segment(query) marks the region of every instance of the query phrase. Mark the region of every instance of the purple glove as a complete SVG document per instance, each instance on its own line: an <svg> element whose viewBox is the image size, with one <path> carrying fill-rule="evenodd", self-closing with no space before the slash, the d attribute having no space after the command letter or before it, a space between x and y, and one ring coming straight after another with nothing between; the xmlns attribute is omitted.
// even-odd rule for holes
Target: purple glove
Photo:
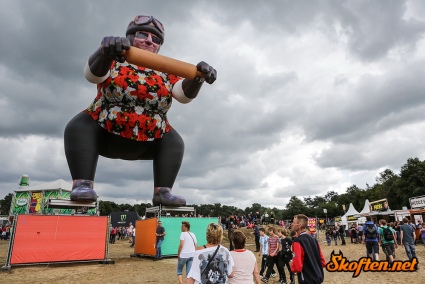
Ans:
<svg viewBox="0 0 425 284"><path fill-rule="evenodd" d="M193 79L197 82L202 82L205 80L207 83L212 84L217 78L217 72L213 67L202 61L196 65L198 71L202 72L205 76L205 78L202 78L198 76Z"/></svg>
<svg viewBox="0 0 425 284"><path fill-rule="evenodd" d="M108 36L103 38L100 49L101 49L101 54L112 59L122 63L126 60L125 59L123 55L123 51L131 49L130 48L130 42L127 38L123 37L118 37Z"/></svg>

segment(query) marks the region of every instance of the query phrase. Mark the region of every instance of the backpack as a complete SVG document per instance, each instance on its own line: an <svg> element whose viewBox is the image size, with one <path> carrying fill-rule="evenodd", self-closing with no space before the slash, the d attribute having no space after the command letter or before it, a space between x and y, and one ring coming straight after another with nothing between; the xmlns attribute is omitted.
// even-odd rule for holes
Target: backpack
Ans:
<svg viewBox="0 0 425 284"><path fill-rule="evenodd" d="M383 231L383 236L384 240L390 242L388 241L393 241L394 239L393 233L390 228L391 227L382 227Z"/></svg>
<svg viewBox="0 0 425 284"><path fill-rule="evenodd" d="M369 239L373 239L377 238L378 235L377 232L376 228L374 224L367 224L366 227L366 237Z"/></svg>

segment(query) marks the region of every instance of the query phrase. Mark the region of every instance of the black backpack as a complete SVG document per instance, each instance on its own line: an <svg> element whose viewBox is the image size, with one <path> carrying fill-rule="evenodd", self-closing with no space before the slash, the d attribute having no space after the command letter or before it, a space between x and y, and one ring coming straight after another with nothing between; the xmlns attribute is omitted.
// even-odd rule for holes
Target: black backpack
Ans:
<svg viewBox="0 0 425 284"><path fill-rule="evenodd" d="M394 239L393 233L390 228L391 227L382 227L383 231L383 236L385 241L393 241Z"/></svg>
<svg viewBox="0 0 425 284"><path fill-rule="evenodd" d="M366 227L366 238L371 239L377 238L378 234L376 228L374 224L367 224Z"/></svg>

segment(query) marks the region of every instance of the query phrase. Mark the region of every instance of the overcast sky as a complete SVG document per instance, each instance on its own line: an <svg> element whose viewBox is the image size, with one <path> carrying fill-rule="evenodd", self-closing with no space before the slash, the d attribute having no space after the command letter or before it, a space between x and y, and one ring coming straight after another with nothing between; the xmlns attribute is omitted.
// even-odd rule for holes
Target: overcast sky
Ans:
<svg viewBox="0 0 425 284"><path fill-rule="evenodd" d="M86 62L105 36L125 36L126 25L138 14L154 15L165 25L165 42L160 51L162 55L195 64L203 60L217 69L219 79L212 85L205 84L198 98L189 104L183 105L175 101L168 115L170 123L185 140L185 156L173 191L186 197L188 204L220 203L245 208L253 203L284 208L290 197L324 196L330 190L343 194L353 183L361 188L374 184L379 173L388 168L397 173L409 158L425 159L425 40L425 1L367 1L363 0L341 1L200 1L122 1L52 0L48 1L0 0L0 187L0 199L17 188L20 175L29 174L32 186L60 179L72 182L64 154L63 137L64 128L70 119L89 105L96 95L96 86L85 80L83 70ZM99 158L94 188L102 200L132 204L151 201L153 188L152 161L124 161Z"/></svg>

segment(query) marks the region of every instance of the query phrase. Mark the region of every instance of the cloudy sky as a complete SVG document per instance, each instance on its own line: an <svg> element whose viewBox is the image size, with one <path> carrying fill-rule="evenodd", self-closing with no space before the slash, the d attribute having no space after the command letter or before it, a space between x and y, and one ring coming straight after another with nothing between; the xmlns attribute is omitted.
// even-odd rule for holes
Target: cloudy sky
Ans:
<svg viewBox="0 0 425 284"><path fill-rule="evenodd" d="M374 184L378 174L388 167L397 173L409 158L425 159L425 40L425 2L420 0L410 1L329 1L204 1L200 0L176 1L116 1L0 0L0 162L0 199L17 188L20 175L29 174L32 186L60 179L72 182L64 154L63 133L65 126L70 119L89 105L96 95L96 86L85 80L83 72L84 65L104 36L124 36L127 25L137 14L152 14L163 22L166 30L165 42L160 54L194 64L204 60L217 69L219 79L212 85L205 84L200 95L191 104L181 105L175 100L168 116L170 123L185 140L185 157L173 191L187 198L188 204L219 203L243 208L257 202L265 206L284 207L291 196L324 196L329 189L341 193L354 184L361 188ZM150 202L153 188L152 161L125 161L100 158L96 172L95 188L101 199L122 203Z"/></svg>

